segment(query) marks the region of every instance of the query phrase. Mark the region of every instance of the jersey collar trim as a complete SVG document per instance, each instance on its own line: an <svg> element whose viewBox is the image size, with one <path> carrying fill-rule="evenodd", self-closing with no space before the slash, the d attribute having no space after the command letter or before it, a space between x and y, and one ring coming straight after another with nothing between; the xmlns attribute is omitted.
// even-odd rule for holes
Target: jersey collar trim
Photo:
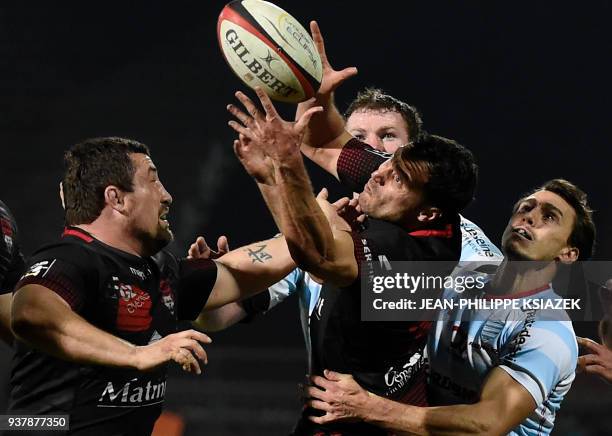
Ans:
<svg viewBox="0 0 612 436"><path fill-rule="evenodd" d="M79 238L87 243L90 243L94 241L94 238L88 233L81 229L74 227L65 227L63 232L61 237L72 236Z"/></svg>
<svg viewBox="0 0 612 436"><path fill-rule="evenodd" d="M453 233L452 224L447 224L444 229L426 229L409 232L410 235L414 237L432 237L453 238Z"/></svg>

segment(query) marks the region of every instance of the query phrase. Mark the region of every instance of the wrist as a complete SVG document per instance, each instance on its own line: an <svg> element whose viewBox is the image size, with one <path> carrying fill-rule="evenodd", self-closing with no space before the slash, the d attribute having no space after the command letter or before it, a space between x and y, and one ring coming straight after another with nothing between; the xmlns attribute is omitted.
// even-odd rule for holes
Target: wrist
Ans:
<svg viewBox="0 0 612 436"><path fill-rule="evenodd" d="M127 352L128 358L126 364L127 367L131 369L135 369L141 372L144 368L143 361L142 357L143 347L139 346L136 346L129 344L130 346L128 353Z"/></svg>

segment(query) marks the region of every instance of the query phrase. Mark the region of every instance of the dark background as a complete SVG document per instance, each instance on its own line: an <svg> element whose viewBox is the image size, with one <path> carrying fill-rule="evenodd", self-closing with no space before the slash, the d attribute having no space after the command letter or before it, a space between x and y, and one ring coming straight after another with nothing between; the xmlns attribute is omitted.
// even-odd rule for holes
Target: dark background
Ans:
<svg viewBox="0 0 612 436"><path fill-rule="evenodd" d="M212 241L226 233L233 247L274 234L275 229L255 187L231 153L232 136L225 107L235 90L244 88L223 61L215 38L216 20L224 1L60 3L4 1L0 7L0 197L13 211L19 223L25 253L56 237L62 228L62 213L57 194L65 148L89 136L126 136L149 144L163 182L175 199L170 218L177 238L173 249L181 254L198 233ZM612 62L610 54L612 5L607 1L571 2L491 2L415 1L337 2L316 0L277 2L303 23L317 18L326 37L328 55L335 67L357 66L360 74L338 90L337 101L342 110L361 87L376 85L421 109L427 130L455 139L472 149L480 162L480 182L476 200L464 214L478 223L494 241L499 241L512 205L520 195L552 177L565 177L588 191L598 227L598 259L612 258L609 153ZM305 369L296 300L289 302L257 322L213 335L208 372L200 377L178 374L169 381L167 408L184 415L187 434L286 434L299 410L295 386ZM557 433L582 435L610 433L611 386L579 376L559 415ZM332 182L318 172L312 174L315 188ZM294 108L284 104L283 112L290 115Z"/></svg>

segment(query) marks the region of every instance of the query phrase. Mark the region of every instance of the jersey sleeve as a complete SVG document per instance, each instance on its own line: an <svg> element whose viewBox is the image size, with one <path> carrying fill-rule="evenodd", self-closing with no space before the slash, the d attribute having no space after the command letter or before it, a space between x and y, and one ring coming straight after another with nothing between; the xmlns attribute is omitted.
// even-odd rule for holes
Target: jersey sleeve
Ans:
<svg viewBox="0 0 612 436"><path fill-rule="evenodd" d="M179 262L179 272L177 294L177 315L179 320L195 320L203 309L212 291L216 281L218 269L216 263L210 259L181 259Z"/></svg>
<svg viewBox="0 0 612 436"><path fill-rule="evenodd" d="M0 294L4 294L12 292L12 291L25 269L25 263L24 258L20 250L17 226L15 221L11 213L1 201L0 204Z"/></svg>
<svg viewBox="0 0 612 436"><path fill-rule="evenodd" d="M392 155L388 153L379 151L360 141L353 138L343 147L337 162L337 171L340 182L346 187L354 192L361 192L368 181L372 173L383 163L389 159Z"/></svg>
<svg viewBox="0 0 612 436"><path fill-rule="evenodd" d="M532 395L538 407L548 399L548 395L559 382L564 381L569 384L573 379L577 362L578 350L576 339L570 322L564 321L536 321L532 323L522 323L513 333L513 338L505 355L501 356L500 368L507 372L512 378L523 386Z"/></svg>
<svg viewBox="0 0 612 436"><path fill-rule="evenodd" d="M83 258L83 253L75 247L61 246L53 249L39 251L32 258L23 274L15 287L15 292L27 285L40 285L54 292L64 299L75 312L81 312L86 304L88 295L87 291L91 278L91 272L74 260L75 256Z"/></svg>
<svg viewBox="0 0 612 436"><path fill-rule="evenodd" d="M282 302L291 295L297 292L303 284L304 272L299 269L295 269L281 280L267 289L267 291L257 294L242 301L241 303L246 313L251 316L266 312Z"/></svg>

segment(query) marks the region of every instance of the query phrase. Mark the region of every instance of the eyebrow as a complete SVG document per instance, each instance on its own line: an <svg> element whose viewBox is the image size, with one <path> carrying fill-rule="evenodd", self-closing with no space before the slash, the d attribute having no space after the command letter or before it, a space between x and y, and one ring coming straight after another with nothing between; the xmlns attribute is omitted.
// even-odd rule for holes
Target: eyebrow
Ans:
<svg viewBox="0 0 612 436"><path fill-rule="evenodd" d="M563 215L562 211L551 203L547 202L545 202L542 204L542 208L547 211L551 211L556 213L561 217L563 217Z"/></svg>
<svg viewBox="0 0 612 436"><path fill-rule="evenodd" d="M548 212L553 212L557 213L560 217L564 216L561 210L551 203L549 202L542 202L541 205L542 209ZM518 201L514 206L513 211L516 212L519 206L523 203L528 203L533 206L539 202L534 198L523 198Z"/></svg>

